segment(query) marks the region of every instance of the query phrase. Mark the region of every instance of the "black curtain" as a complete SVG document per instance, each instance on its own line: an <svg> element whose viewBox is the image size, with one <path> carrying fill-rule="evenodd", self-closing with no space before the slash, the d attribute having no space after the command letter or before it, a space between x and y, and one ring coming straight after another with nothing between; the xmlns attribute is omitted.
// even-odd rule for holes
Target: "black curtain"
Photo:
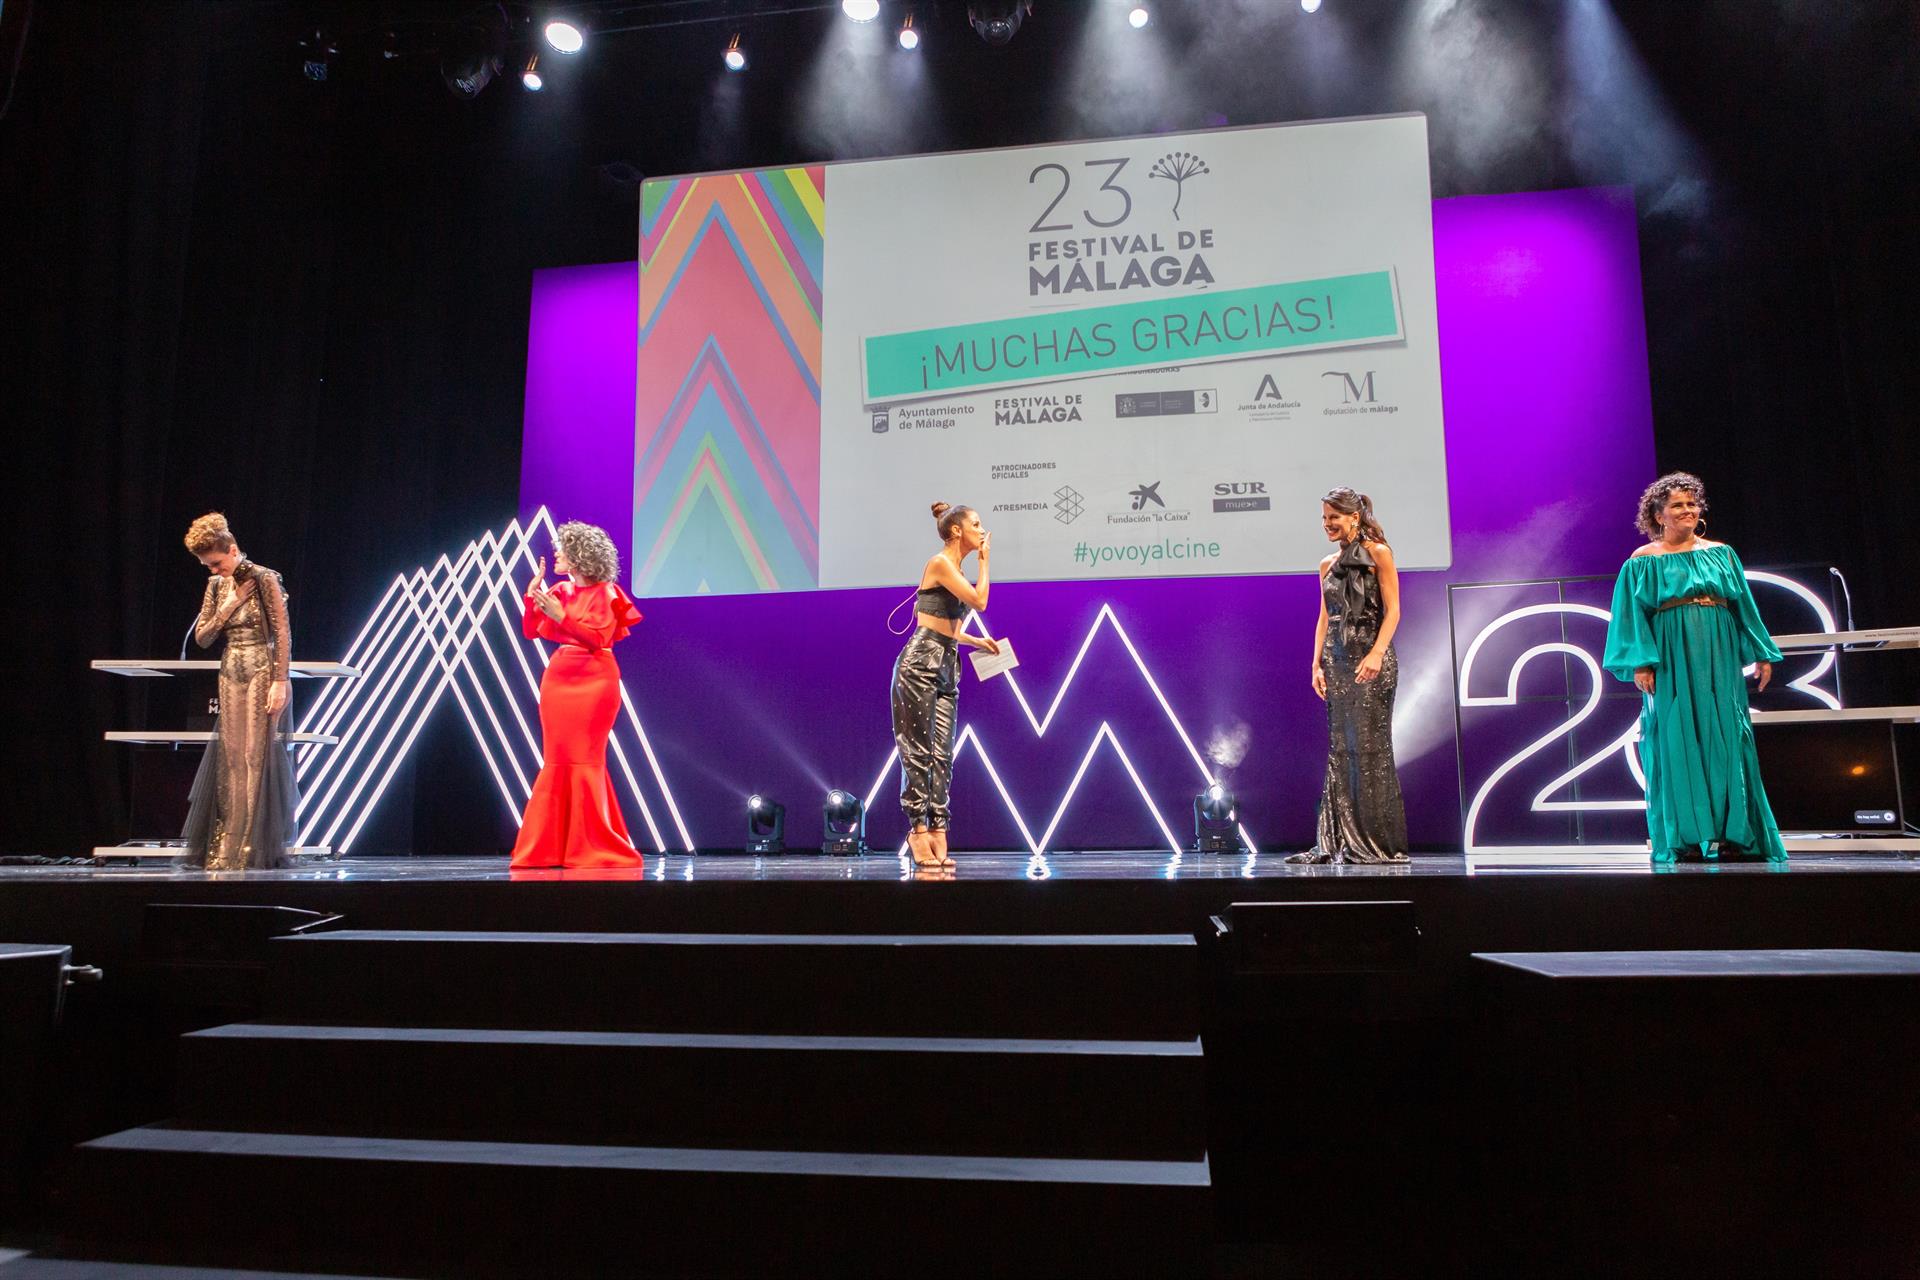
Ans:
<svg viewBox="0 0 1920 1280"><path fill-rule="evenodd" d="M286 575L299 657L338 657L393 571L426 562L511 515L516 503L530 273L541 265L632 257L635 205L596 182L573 151L520 128L505 88L475 103L454 102L430 68L360 96L302 78L296 51L311 5L190 3L40 5L33 23L11 112L0 124L4 272L22 324L8 340L1 393L10 429L7 508L20 570L3 761L11 795L0 852L72 852L127 837L130 752L101 742L103 729L141 725L156 684L89 672L94 657L171 656L196 610L204 575L179 542L190 518L223 509L247 553ZM490 850L512 838L500 814L482 805L412 805L413 777L432 776L436 793L488 795L493 786L463 739L429 733L393 786L379 823L356 848ZM333 6L335 30L373 21L373 6Z"/></svg>
<svg viewBox="0 0 1920 1280"><path fill-rule="evenodd" d="M475 11L465 0L152 0L35 3L10 106L0 121L0 264L10 325L0 347L13 594L0 766L9 791L0 852L71 852L128 835L129 753L100 741L103 729L143 723L150 684L90 673L91 658L172 653L196 606L203 576L178 539L201 510L226 510L247 552L286 574L301 657L338 656L391 573L456 548L515 507L530 273L541 266L632 258L637 211L618 159L655 173L825 158L821 133L805 128L794 87L834 11L763 29L752 77L723 80L706 26L601 44L547 95L522 95L508 73L472 103L454 100L421 47L425 25ZM1920 622L1913 416L1920 383L1906 265L1920 257L1920 9L1903 0L1853 4L1617 3L1613 6L1675 117L1704 152L1702 199L1674 203L1669 181L1641 183L1643 263L1659 459L1708 479L1712 533L1737 543L1748 562L1824 561L1847 569L1862 626ZM1531 142L1474 171L1453 147L1466 127L1449 100L1399 97L1388 64L1403 3L1342 0L1357 61L1340 85L1267 74L1219 88L1232 123L1422 108L1434 117L1436 195L1622 181L1634 176L1580 164L1548 119ZM987 51L956 25L924 50L941 99L936 119L902 135L914 147L975 147L1066 137L1054 5L1006 51ZM360 849L475 852L502 847L509 835L497 806L464 802L493 790L463 733L428 733ZM1552 41L1557 21L1527 0L1473 0L1512 39ZM319 22L344 45L327 83L302 77L298 41ZM1217 123L1198 95L1163 120L1172 129ZM1163 39L1205 27L1207 7L1167 12ZM382 28L399 30L407 54L386 74L377 53Z"/></svg>

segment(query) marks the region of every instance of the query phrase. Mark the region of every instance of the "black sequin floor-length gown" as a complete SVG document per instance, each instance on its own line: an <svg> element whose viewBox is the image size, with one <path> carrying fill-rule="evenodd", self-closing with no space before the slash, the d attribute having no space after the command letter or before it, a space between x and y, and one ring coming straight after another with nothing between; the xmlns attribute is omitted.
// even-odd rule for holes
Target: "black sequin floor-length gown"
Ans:
<svg viewBox="0 0 1920 1280"><path fill-rule="evenodd" d="M1365 683L1355 680L1357 665L1376 642L1384 610L1373 558L1361 539L1344 545L1322 582L1329 626L1318 661L1325 679L1329 745L1323 794L1318 814L1316 846L1308 860L1342 863L1398 863L1407 861L1407 831L1392 744L1392 713L1397 685L1397 656L1389 644L1378 677Z"/></svg>

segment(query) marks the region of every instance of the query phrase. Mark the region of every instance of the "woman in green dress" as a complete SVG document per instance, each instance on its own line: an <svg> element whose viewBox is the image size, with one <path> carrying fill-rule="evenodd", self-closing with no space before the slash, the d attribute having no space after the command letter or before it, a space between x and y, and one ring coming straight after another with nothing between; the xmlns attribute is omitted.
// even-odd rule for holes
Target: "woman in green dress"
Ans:
<svg viewBox="0 0 1920 1280"><path fill-rule="evenodd" d="M1730 546L1700 537L1707 505L1701 480L1677 471L1655 481L1641 495L1637 525L1652 539L1624 563L1617 580L1603 664L1616 677L1633 682L1643 693L1640 752L1644 772L1652 856L1655 863L1741 857L1784 861L1787 855L1763 789L1748 709L1743 669L1753 665L1762 691L1780 654L1761 621L1738 556Z"/></svg>

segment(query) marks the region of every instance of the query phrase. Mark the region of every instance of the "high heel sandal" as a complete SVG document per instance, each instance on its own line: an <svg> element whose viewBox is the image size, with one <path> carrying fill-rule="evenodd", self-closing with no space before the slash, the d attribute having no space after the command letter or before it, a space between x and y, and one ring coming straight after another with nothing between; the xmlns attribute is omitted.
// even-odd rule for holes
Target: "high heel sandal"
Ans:
<svg viewBox="0 0 1920 1280"><path fill-rule="evenodd" d="M939 870L943 865L938 855L932 851L930 839L926 844L925 851L928 855L925 859L914 847L915 837L928 837L931 833L925 829L910 832L908 843L908 852L915 870Z"/></svg>

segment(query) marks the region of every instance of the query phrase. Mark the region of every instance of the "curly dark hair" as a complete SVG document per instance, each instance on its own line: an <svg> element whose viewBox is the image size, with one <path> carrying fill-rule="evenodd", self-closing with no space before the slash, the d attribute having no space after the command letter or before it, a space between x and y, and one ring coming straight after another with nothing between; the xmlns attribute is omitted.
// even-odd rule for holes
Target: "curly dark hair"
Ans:
<svg viewBox="0 0 1920 1280"><path fill-rule="evenodd" d="M604 582L616 580L620 573L618 552L610 537L598 526L578 521L570 521L557 526L553 540L565 553L576 577L592 582Z"/></svg>
<svg viewBox="0 0 1920 1280"><path fill-rule="evenodd" d="M1662 531L1657 517L1675 491L1689 492L1695 499L1702 517L1707 512L1708 505L1703 482L1695 475L1682 471L1675 471L1662 476L1646 487L1640 496L1637 510L1636 528L1652 539L1659 539Z"/></svg>

